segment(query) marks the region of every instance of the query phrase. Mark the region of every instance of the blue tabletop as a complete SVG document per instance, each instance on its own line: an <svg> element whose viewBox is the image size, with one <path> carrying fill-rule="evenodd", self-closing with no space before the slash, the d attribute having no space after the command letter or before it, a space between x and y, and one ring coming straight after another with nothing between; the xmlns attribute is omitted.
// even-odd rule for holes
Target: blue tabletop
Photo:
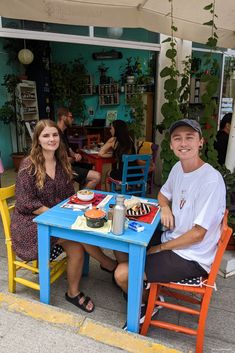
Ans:
<svg viewBox="0 0 235 353"><path fill-rule="evenodd" d="M78 216L84 213L81 211L75 211L71 209L61 207L65 202L65 200L47 211L38 216L34 218L34 222L41 224L47 225L52 227L56 227L64 229L71 229L71 226L75 221ZM149 224L140 222L145 227L144 231L140 232L136 232L130 229L126 229L123 235L117 236L111 233L105 234L100 233L95 231L94 227L87 233L92 234L93 233L97 236L113 239L125 242L147 246L160 220L160 213L155 217L153 224ZM108 193L99 191L99 193L113 195L113 198L108 202L114 204L117 194ZM75 232L82 232L86 233L86 231L82 230L72 230ZM153 202L157 202L157 200L148 198L149 201ZM104 209L107 210L109 205L107 203ZM125 195L125 198L130 198L130 195Z"/></svg>

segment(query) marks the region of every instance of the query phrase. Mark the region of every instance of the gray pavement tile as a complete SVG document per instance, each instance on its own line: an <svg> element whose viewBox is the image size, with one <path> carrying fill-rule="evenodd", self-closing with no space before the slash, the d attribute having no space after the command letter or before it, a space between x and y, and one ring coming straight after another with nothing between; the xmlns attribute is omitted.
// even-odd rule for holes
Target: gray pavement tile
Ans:
<svg viewBox="0 0 235 353"><path fill-rule="evenodd" d="M218 289L219 291L221 287L224 288L235 288L235 275L231 276L227 278L221 277L223 276L218 275L216 281Z"/></svg>
<svg viewBox="0 0 235 353"><path fill-rule="evenodd" d="M218 291L214 291L211 302L210 307L218 309L219 308L223 309L222 310L227 308L230 311L235 314L235 308L234 304L235 298L235 289L232 287L225 287L222 285L220 285L218 289Z"/></svg>
<svg viewBox="0 0 235 353"><path fill-rule="evenodd" d="M1 330L0 341L0 351L3 353L49 353L47 352L56 353L60 352L73 353L85 352L88 353L113 353L126 352L123 350L112 347L98 342L83 336L80 336L75 333L49 324L45 322L35 320L35 319L15 313L5 312L1 309L1 317L4 317L4 326L9 328L6 330ZM2 319L0 322L0 329L2 324ZM9 330L10 326L14 329Z"/></svg>
<svg viewBox="0 0 235 353"><path fill-rule="evenodd" d="M202 352L207 353L234 353L235 351L235 345L230 343L230 342L223 341L223 345L221 345L221 341L216 338L217 337L213 338L205 337L204 351Z"/></svg>

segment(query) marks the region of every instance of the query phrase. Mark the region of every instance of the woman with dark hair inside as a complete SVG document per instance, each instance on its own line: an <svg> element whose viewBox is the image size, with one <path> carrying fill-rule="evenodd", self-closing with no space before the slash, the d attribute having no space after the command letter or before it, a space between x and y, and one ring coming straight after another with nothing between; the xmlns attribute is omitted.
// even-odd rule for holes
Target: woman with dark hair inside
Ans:
<svg viewBox="0 0 235 353"><path fill-rule="evenodd" d="M109 176L116 180L122 180L123 165L122 158L123 154L135 154L135 148L133 140L130 136L127 124L122 120L114 120L111 125L110 131L112 136L105 144L100 150L99 155L102 157L110 157L111 152L112 153L117 163L117 168L113 169L109 171L107 177ZM110 192L110 184L106 181L106 190Z"/></svg>
<svg viewBox="0 0 235 353"><path fill-rule="evenodd" d="M226 156L228 143L229 137L229 135L231 127L232 113L228 113L226 114L225 114L220 123L220 128L216 136L216 142L215 140L214 146L218 153L218 161L220 165L226 164L225 163Z"/></svg>
<svg viewBox="0 0 235 353"><path fill-rule="evenodd" d="M37 242L37 226L32 219L75 193L72 180L72 170L63 143L61 143L58 127L52 120L40 120L35 127L30 155L23 161L17 176L16 185L16 203L14 212L11 223L12 242L13 248L17 256L23 260L27 261L37 259L38 255ZM86 312L92 312L95 306L91 299L83 294L79 289L79 285L83 267L84 255L84 250L101 263L102 268L110 272L116 267L116 262L103 254L100 248L67 240L52 238L51 243L51 259L55 258L64 250L67 254L68 259L67 264L67 271L68 289L65 295L66 300L70 302Z"/></svg>

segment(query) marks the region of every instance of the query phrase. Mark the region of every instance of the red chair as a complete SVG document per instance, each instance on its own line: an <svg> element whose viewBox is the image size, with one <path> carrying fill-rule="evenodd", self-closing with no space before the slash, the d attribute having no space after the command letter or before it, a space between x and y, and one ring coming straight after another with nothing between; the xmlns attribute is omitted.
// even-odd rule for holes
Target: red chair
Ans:
<svg viewBox="0 0 235 353"><path fill-rule="evenodd" d="M222 225L221 235L218 244L216 255L207 279L202 281L200 286L196 287L191 285L185 285L174 283L151 283L145 320L141 330L141 335L146 335L150 325L156 327L162 328L178 332L189 334L197 337L196 344L196 353L203 353L204 332L209 305L213 291L216 287L215 281L225 249L232 233L232 229L227 224L228 211L226 209ZM156 304L166 308L193 315L198 317L198 327L195 329L166 322L150 318ZM173 297L189 303L199 305L199 308L194 308L182 305L159 301L158 298L159 294L163 294L168 297ZM180 293L176 291L182 291L190 294Z"/></svg>

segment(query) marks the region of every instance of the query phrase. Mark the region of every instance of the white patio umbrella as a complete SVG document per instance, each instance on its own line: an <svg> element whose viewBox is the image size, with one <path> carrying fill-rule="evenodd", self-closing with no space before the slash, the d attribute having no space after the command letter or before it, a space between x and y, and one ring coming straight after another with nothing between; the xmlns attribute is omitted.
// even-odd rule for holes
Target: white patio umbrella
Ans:
<svg viewBox="0 0 235 353"><path fill-rule="evenodd" d="M168 0L62 0L0 0L0 15L4 17L55 23L91 26L144 28L148 30L165 34L170 34L170 4ZM213 0L173 0L174 8L174 20L175 24L178 28L177 37L184 39L202 43L205 43L210 34L210 28L201 24L210 20L208 11L202 9ZM231 48L235 47L235 0L216 0L216 13L219 17L216 21L218 28L217 32L219 37L218 45L227 48Z"/></svg>

